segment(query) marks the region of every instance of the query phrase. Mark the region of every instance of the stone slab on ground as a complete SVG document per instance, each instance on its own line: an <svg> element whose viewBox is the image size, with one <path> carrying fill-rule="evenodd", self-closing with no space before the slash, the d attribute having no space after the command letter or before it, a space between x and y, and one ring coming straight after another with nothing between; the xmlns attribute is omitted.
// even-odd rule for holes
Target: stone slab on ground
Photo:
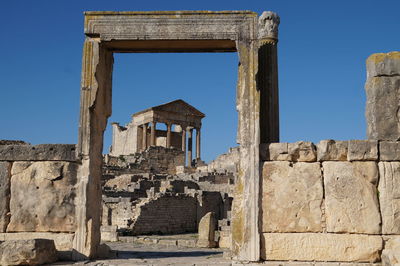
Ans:
<svg viewBox="0 0 400 266"><path fill-rule="evenodd" d="M14 240L6 241L0 244L0 250L1 256L0 265L38 265L48 263L52 263L57 261L57 252L53 240L43 239L32 239L30 240Z"/></svg>
<svg viewBox="0 0 400 266"><path fill-rule="evenodd" d="M379 172L380 178L378 187L379 195L380 206L382 219L382 234L400 234L400 169L400 162L379 162Z"/></svg>
<svg viewBox="0 0 400 266"><path fill-rule="evenodd" d="M54 241L56 249L59 251L68 251L72 249L72 242L74 237L74 233L58 233L38 232L25 232L21 233L0 233L0 241L20 240L41 239L49 239Z"/></svg>
<svg viewBox="0 0 400 266"><path fill-rule="evenodd" d="M295 163L274 161L276 162L265 162L263 166L262 205L262 228L263 232L322 232L322 212L321 208L323 197L322 175L320 163L311 163L301 162Z"/></svg>
<svg viewBox="0 0 400 266"><path fill-rule="evenodd" d="M15 162L12 167L11 174L11 193L10 208L11 218L7 228L7 232L75 232L75 188L78 164L69 162L47 162Z"/></svg>
<svg viewBox="0 0 400 266"><path fill-rule="evenodd" d="M323 162L324 181L325 193L325 204L326 226L328 232L345 233L355 233L380 234L381 230L381 223L378 198L377 197L378 170L377 163L373 162Z"/></svg>
<svg viewBox="0 0 400 266"><path fill-rule="evenodd" d="M262 236L262 244L261 255L263 259L274 260L288 260L311 261L330 261L353 262L377 262L380 258L380 253L383 248L383 241L381 236L349 234L332 234L310 233L264 233Z"/></svg>
<svg viewBox="0 0 400 266"><path fill-rule="evenodd" d="M77 161L76 152L76 145L72 144L40 144L38 145L0 145L0 161L73 161L71 162Z"/></svg>
<svg viewBox="0 0 400 266"><path fill-rule="evenodd" d="M0 200L1 198L0 205L0 232L5 232L6 229L9 222L9 212L10 194L10 190L11 168L11 163L7 162L0 162Z"/></svg>

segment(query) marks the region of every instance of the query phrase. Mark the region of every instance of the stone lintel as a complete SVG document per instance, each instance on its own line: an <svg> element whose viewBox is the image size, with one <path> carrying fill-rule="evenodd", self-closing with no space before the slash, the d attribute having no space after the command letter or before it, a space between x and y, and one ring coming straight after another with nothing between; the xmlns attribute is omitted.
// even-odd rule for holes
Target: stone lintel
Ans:
<svg viewBox="0 0 400 266"><path fill-rule="evenodd" d="M73 161L71 162L77 161L76 152L76 146L73 144L40 144L38 145L0 145L0 161Z"/></svg>

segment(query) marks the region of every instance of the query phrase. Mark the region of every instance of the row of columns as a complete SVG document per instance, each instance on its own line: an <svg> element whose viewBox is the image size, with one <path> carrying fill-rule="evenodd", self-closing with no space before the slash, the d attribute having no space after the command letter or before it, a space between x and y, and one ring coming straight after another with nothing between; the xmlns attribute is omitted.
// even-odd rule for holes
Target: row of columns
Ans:
<svg viewBox="0 0 400 266"><path fill-rule="evenodd" d="M200 128L188 128L182 127L182 149L185 153L185 160L186 158L186 133L188 133L187 165L190 166L193 159L193 129L196 129L196 159L200 161L201 151L200 145L201 133ZM142 150L145 150L149 146L147 142L147 130L150 123L146 123L142 125ZM150 142L150 146L156 146L156 126L157 122L152 122L151 125ZM171 148L171 132L172 124L167 123L167 131L166 144L166 148Z"/></svg>

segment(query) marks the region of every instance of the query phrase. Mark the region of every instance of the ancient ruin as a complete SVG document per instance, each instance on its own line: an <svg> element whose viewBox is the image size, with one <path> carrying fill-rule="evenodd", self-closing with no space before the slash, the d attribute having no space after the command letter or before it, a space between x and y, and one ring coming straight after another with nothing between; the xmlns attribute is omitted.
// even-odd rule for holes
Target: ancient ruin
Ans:
<svg viewBox="0 0 400 266"><path fill-rule="evenodd" d="M113 156L127 155L146 150L149 146L161 146L167 148L173 147L184 152L186 156L186 144L187 146L187 154L188 166L200 161L201 120L206 116L201 112L181 99L157 106L138 112L132 115L132 121L124 127L121 126L117 123L113 123L113 132L112 145L110 148L110 155ZM196 130L196 151L195 162L192 162L193 156L193 131ZM162 130L156 129L157 123L164 123L168 130ZM151 124L149 133L149 124Z"/></svg>
<svg viewBox="0 0 400 266"><path fill-rule="evenodd" d="M78 145L45 144L39 145L8 141L0 142L0 235L4 251L22 243L9 240L25 240L28 245L23 252L41 251L50 242L32 241L28 239L53 239L59 258L78 260L84 260L104 255L105 247L100 245L101 235L110 237L112 232L105 227L119 226L130 233L153 231L153 225L164 231L193 230L207 212L222 217L221 225L228 220L229 190L223 198L218 186L233 187L230 230L222 234L225 238L219 244L229 242L230 258L235 262L258 262L264 260L271 264L303 263L307 265L354 263L381 263L385 265L397 265L400 260L400 191L400 124L398 119L400 80L400 52L374 54L367 59L366 108L368 140L324 140L315 145L311 142L279 143L277 52L279 16L272 12L264 12L261 16L249 11L164 11L160 12L85 12L85 38L83 52L79 138ZM110 156L103 157L103 135L111 109L113 52L237 52L239 59L236 107L238 112L237 148L208 165L192 167L192 172L176 165L185 163L183 146L174 148L174 135L183 137L185 130L200 129L201 115L187 124L173 120L164 120L155 115L154 108L138 115L137 129L144 137L137 139L135 152L124 151L116 139ZM153 214L163 208L167 213L180 211L188 206L192 206L185 220L174 221L169 228L162 222L155 224ZM182 132L167 130L164 148L163 133L156 132L156 122L181 125ZM224 159L238 157L233 165L223 166ZM204 228L210 228L211 214L204 221ZM155 164L153 159L169 158L163 162ZM8 261L7 254L1 253L1 261ZM188 152L189 166L193 159ZM147 123L152 123L149 135ZM227 169L233 169L232 179ZM220 172L212 168L222 166ZM200 147L196 159L200 159ZM208 244L212 242L208 233ZM219 201L223 204L210 204Z"/></svg>

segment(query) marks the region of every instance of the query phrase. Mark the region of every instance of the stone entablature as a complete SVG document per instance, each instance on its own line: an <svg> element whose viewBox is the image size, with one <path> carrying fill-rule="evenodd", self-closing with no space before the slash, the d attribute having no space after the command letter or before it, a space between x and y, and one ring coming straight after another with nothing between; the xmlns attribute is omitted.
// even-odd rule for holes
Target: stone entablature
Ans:
<svg viewBox="0 0 400 266"><path fill-rule="evenodd" d="M117 123L112 123L113 127L113 136L112 145L110 149L110 155L114 156L127 155L146 150L149 146L162 146L166 148L174 148L182 150L186 154L187 149L187 165L192 166L193 150L193 131L196 130L196 153L195 157L196 161L200 161L200 140L201 120L206 116L189 104L182 100L176 100L171 102L146 109L132 115L132 121L126 127L122 127ZM157 123L162 123L166 125L167 130L160 130L156 129Z"/></svg>

